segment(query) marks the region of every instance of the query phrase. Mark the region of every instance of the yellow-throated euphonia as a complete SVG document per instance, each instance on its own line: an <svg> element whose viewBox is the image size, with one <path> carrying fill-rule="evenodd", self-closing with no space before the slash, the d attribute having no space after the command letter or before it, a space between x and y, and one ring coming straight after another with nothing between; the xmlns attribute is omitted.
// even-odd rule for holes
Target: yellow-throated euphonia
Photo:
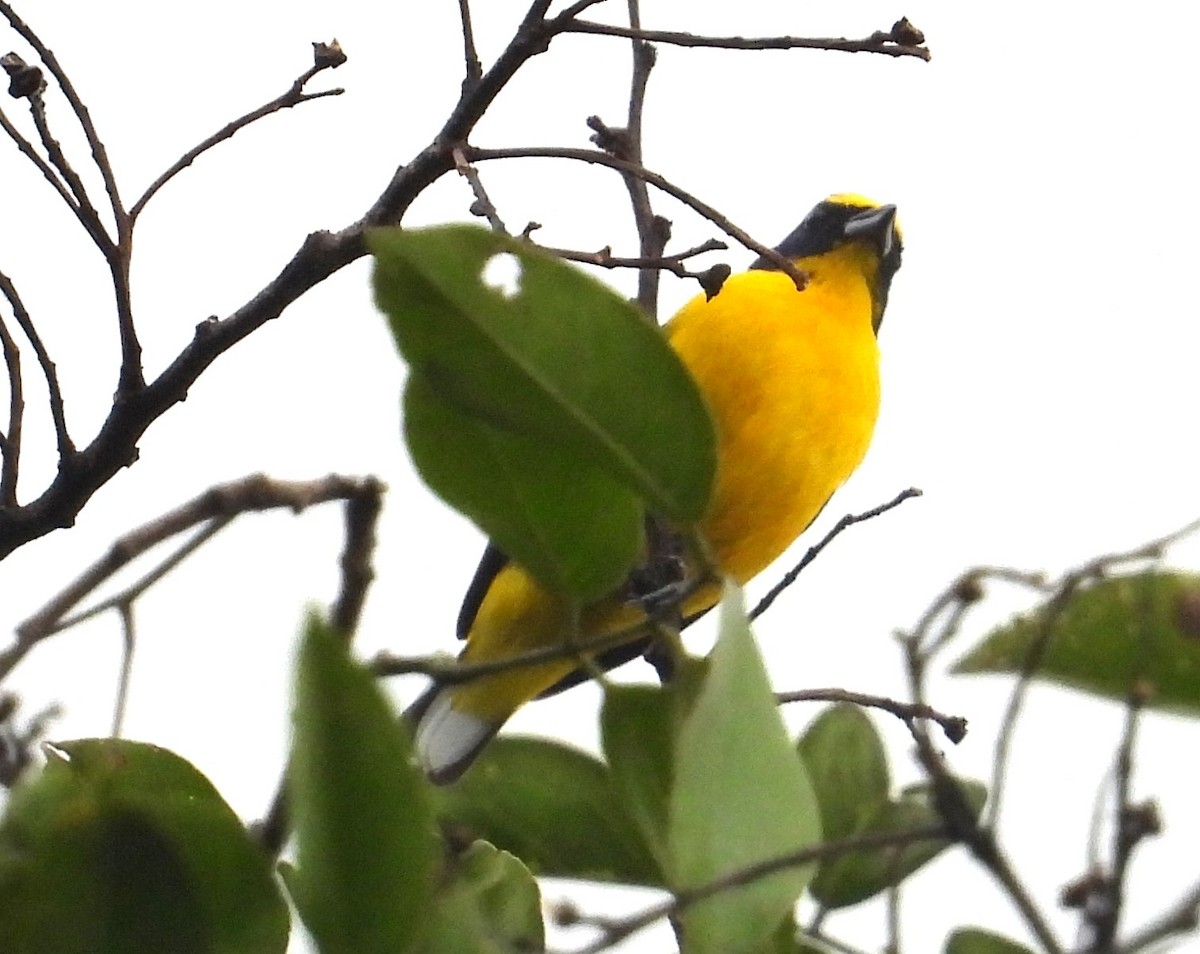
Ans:
<svg viewBox="0 0 1200 954"><path fill-rule="evenodd" d="M686 304L664 328L669 341L698 384L714 419L719 444L715 489L699 528L718 570L742 585L768 566L802 533L864 457L876 422L880 394L877 337L892 279L901 261L901 239L893 205L880 205L857 195L835 195L818 204L776 249L808 277L803 291L768 259L760 258L748 271L729 277L710 300L703 293ZM489 546L469 588L458 621L458 635L467 642L460 658L467 663L495 661L629 627L630 644L597 656L602 667L638 656L648 641L646 630L638 631L644 604L628 598L628 587L575 613L568 600L542 588L520 567ZM436 783L454 780L517 708L539 695L587 676L575 657L504 670L456 685L435 686L414 706L416 749L426 772ZM685 622L703 613L719 593L712 585L690 596L681 609Z"/></svg>

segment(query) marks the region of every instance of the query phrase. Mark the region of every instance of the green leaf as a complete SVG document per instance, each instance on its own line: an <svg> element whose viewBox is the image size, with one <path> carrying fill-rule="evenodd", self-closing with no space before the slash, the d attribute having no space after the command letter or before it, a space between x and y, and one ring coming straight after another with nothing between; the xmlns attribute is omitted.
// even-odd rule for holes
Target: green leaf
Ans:
<svg viewBox="0 0 1200 954"><path fill-rule="evenodd" d="M387 314L398 347L413 369L429 378L444 401L492 425L571 451L637 492L653 509L681 522L693 522L704 512L715 473L715 435L700 391L663 337L631 304L579 270L519 242L474 226L457 225L423 230L377 229L368 234L368 246L375 257L374 286L377 306ZM507 254L517 258L520 270L517 292L508 295L484 282L488 262Z"/></svg>
<svg viewBox="0 0 1200 954"><path fill-rule="evenodd" d="M944 950L945 954L1031 954L1030 949L1001 935L976 928L961 928L956 930L949 936Z"/></svg>
<svg viewBox="0 0 1200 954"><path fill-rule="evenodd" d="M619 583L637 556L642 542L643 512L639 500L611 477L560 447L521 433L499 429L442 401L419 372L410 374L404 398L406 436L412 458L423 479L448 502L476 522L494 542L550 590L586 600L602 595Z"/></svg>
<svg viewBox="0 0 1200 954"><path fill-rule="evenodd" d="M754 865L811 847L821 839L818 803L802 761L797 758L776 707L769 681L749 628L738 587L728 583L720 608L720 634L709 660L709 668L680 727L676 745L669 835L671 888L678 890L697 889ZM721 890L682 912L683 950L692 954L713 951L735 952L756 950L777 929L813 875L814 865L786 868L737 888Z"/></svg>
<svg viewBox="0 0 1200 954"><path fill-rule="evenodd" d="M460 843L482 838L522 859L536 874L658 886L663 885L663 876L639 830L620 804L606 766L595 758L564 745L536 739L508 736L495 739L480 755L475 765L457 784L436 790L438 814L444 828Z"/></svg>
<svg viewBox="0 0 1200 954"><path fill-rule="evenodd" d="M540 891L534 877L518 858L483 841L477 841L451 863L452 880L442 888L435 900L427 943L418 949L425 954L511 954L516 951L534 951L544 949L544 931L541 913Z"/></svg>
<svg viewBox="0 0 1200 954"><path fill-rule="evenodd" d="M830 859L823 863L810 888L813 898L824 907L832 909L857 904L897 884L952 845L948 839L924 839L902 846L852 852ZM940 824L941 818L934 806L932 788L923 784L904 790L898 799L884 803L858 834L902 833ZM979 782L959 779L959 784L977 819L986 800L986 787Z"/></svg>
<svg viewBox="0 0 1200 954"><path fill-rule="evenodd" d="M798 743L798 750L807 768L820 806L823 833L826 840L846 838L860 831L888 798L890 787L890 775L883 743L871 719L861 707L847 703L830 706L810 725Z"/></svg>
<svg viewBox="0 0 1200 954"><path fill-rule="evenodd" d="M57 744L43 772L13 793L0 832L0 934L6 954L53 954L86 951L90 954L156 954L164 949L189 954L284 952L290 925L286 906L273 881L270 864L208 780L182 758L155 746L122 740L81 740Z"/></svg>
<svg viewBox="0 0 1200 954"><path fill-rule="evenodd" d="M1193 716L1200 715L1200 575L1150 572L1107 579L1077 591L1056 616L1047 604L994 630L981 644L956 664L955 673L1004 672L1022 672L1031 651L1049 626L1049 642L1035 677L1123 701L1134 691L1148 690L1146 704Z"/></svg>
<svg viewBox="0 0 1200 954"><path fill-rule="evenodd" d="M316 616L309 617L299 654L295 710L295 730L289 775L299 857L292 877L297 905L323 954L368 954L405 951L425 928L438 848L427 785L411 761L409 738L369 674L349 658L344 643Z"/></svg>
<svg viewBox="0 0 1200 954"><path fill-rule="evenodd" d="M668 864L668 820L674 756L674 736L678 721L674 694L670 691L649 686L631 686L610 683L606 688L601 718L603 747L616 789L624 806L661 865Z"/></svg>

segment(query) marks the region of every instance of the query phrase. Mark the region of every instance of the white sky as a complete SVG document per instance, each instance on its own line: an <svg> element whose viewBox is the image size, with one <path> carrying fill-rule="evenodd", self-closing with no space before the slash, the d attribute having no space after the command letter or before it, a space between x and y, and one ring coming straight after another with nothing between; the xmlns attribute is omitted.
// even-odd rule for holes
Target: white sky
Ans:
<svg viewBox="0 0 1200 954"><path fill-rule="evenodd" d="M891 631L911 624L942 586L967 565L986 563L1059 571L1100 552L1132 546L1197 516L1196 358L1200 345L1193 295L1200 201L1189 187L1199 160L1193 136L1197 7L1157 0L1136 4L1016 1L1002 6L924 2L694 4L645 0L646 26L714 33L863 36L905 14L926 32L934 62L802 51L757 53L661 48L647 103L646 162L769 243L778 240L824 194L853 190L899 204L907 248L882 333L886 396L875 444L862 469L828 509L816 531L916 484L926 496L838 540L757 629L780 688L833 685L897 695L904 689ZM106 143L128 201L188 147L237 115L281 92L310 61L309 41L339 38L351 61L313 86L344 85L349 93L269 118L202 158L153 200L136 233L135 304L151 375L175 355L204 316L228 314L271 278L310 230L348 225L434 133L457 94L462 69L456 4L215 0L201 5L42 0L19 7L69 70ZM451 648L453 619L482 544L474 530L439 505L410 474L397 435L401 368L367 293L367 264L356 262L222 358L141 442L141 460L98 494L74 528L29 545L0 566L0 627L9 632L121 533L213 484L258 470L288 478L375 472L391 485L360 649L417 653ZM245 818L263 812L284 756L291 651L304 604L333 597L341 513L329 508L301 516L246 517L140 604L140 643L126 732L174 749L204 770ZM0 145L0 268L17 282L58 364L76 441L91 439L116 383L115 323L100 261L65 208L11 146ZM1003 831L1017 866L1069 945L1076 920L1052 906L1059 886L1080 872L1093 791L1111 756L1121 710L1044 687L1032 693ZM628 47L613 38L566 37L527 67L476 132L475 145L586 145L588 114L620 124L626 100ZM545 243L632 252L633 238L619 180L592 167L526 162L482 167L492 197L513 229L537 219ZM1194 880L1199 821L1189 777L1195 723L1148 716L1135 793L1160 799L1168 831L1142 849L1133 869L1129 927L1157 912ZM57 738L103 734L109 719L120 642L115 618L64 635L31 656L11 680L31 710L58 698L68 704ZM983 874L950 856L905 894L909 949L931 949L952 926L974 922L1024 937L1020 923ZM959 771L985 778L1006 681L979 678L938 682L934 702L971 720L971 735L952 755ZM522 711L511 726L594 746L597 692L588 687ZM39 493L54 464L31 355L22 496ZM465 219L470 193L450 175L412 207L409 225ZM476 2L480 53L490 62L524 3ZM831 917L829 931L868 946L881 936L880 909ZM680 248L716 232L664 199ZM915 780L903 727L881 719L902 781ZM1023 604L1004 593L979 611L971 636ZM81 169L87 160L57 99L51 121ZM695 290L667 277L662 311L669 312ZM1179 547L1175 562L1200 567L1200 544ZM742 268L753 256L734 247L715 258ZM396 684L397 701L411 699L416 684ZM792 710L797 727L817 710ZM628 292L632 276L606 275Z"/></svg>

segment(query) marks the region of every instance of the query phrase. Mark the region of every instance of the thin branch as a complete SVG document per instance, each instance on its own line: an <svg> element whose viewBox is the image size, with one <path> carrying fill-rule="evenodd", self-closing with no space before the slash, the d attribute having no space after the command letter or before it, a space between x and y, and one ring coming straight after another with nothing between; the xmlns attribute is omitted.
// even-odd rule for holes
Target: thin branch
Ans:
<svg viewBox="0 0 1200 954"><path fill-rule="evenodd" d="M0 440L0 452L4 458L0 462L0 506L15 506L21 447L24 408L23 387L19 349L8 328L7 323L0 314L0 346L2 346L7 373L10 394L8 427Z"/></svg>
<svg viewBox="0 0 1200 954"><path fill-rule="evenodd" d="M784 256L759 242L715 209L662 176L636 164L619 159L604 151L564 147L521 147L492 149L469 146L464 148L464 156L471 162L518 158L536 158L565 159L609 167L619 172L632 174L670 195L689 207L748 249L767 259L802 288L805 282L803 274Z"/></svg>
<svg viewBox="0 0 1200 954"><path fill-rule="evenodd" d="M128 692L131 680L133 659L136 643L136 630L133 605L132 601L121 602L119 609L123 644L121 668L110 733L113 738L118 738L122 735L128 698Z"/></svg>
<svg viewBox="0 0 1200 954"><path fill-rule="evenodd" d="M651 269L669 271L681 278L698 280L704 288L713 271L727 268L719 265L701 272L690 271L684 264L686 260L711 251L723 250L728 247L725 243L711 239L684 251L656 258L614 256L610 247L606 246L598 251L592 252L541 245L530 240L530 244L559 258L609 269L624 268ZM521 237L528 238L530 230L527 226Z"/></svg>
<svg viewBox="0 0 1200 954"><path fill-rule="evenodd" d="M63 400L56 369L14 284L7 275L0 273L0 292L8 301L18 324L33 348L46 382L50 409L55 428L58 453L61 467L76 451L67 430ZM8 501L1 501L0 506L9 506Z"/></svg>
<svg viewBox="0 0 1200 954"><path fill-rule="evenodd" d="M104 145L93 124L88 110L52 51L44 44L34 31L17 16L8 2L0 0L0 12L10 24L33 48L54 77L64 94L83 130L90 147L94 162L103 179L115 219L119 222L125 217L113 171Z"/></svg>
<svg viewBox="0 0 1200 954"><path fill-rule="evenodd" d="M368 590L375 577L372 562L376 541L376 530L386 488L384 483L373 477L368 477L361 480L354 494L346 498L344 517L344 544L339 560L341 575L341 585L330 615L331 625L339 632L348 636L356 631Z"/></svg>
<svg viewBox="0 0 1200 954"><path fill-rule="evenodd" d="M0 109L0 126L18 148L21 153L27 157L42 174L64 201L73 214L83 222L79 205L54 169L37 151L29 140L21 134L4 112Z"/></svg>
<svg viewBox="0 0 1200 954"><path fill-rule="evenodd" d="M1002 719L997 740L993 774L989 791L989 811L987 825L995 827L999 818L1013 737L1029 687L1043 659L1062 612L1079 588L1102 577L1124 564L1139 563L1160 559L1169 546L1200 530L1200 518L1177 530L1129 550L1102 555L1063 575L1054 587L1053 595L1039 611L1040 622L1025 658Z"/></svg>
<svg viewBox="0 0 1200 954"><path fill-rule="evenodd" d="M923 724L914 722L913 735L917 743L917 756L932 784L934 804L952 837L962 843L1000 885L1044 950L1048 954L1063 954L1063 949L1045 917L1019 878L997 840L993 829L979 824L962 786L949 771L942 757L933 745Z"/></svg>
<svg viewBox="0 0 1200 954"><path fill-rule="evenodd" d="M1114 948L1114 954L1135 954L1152 949L1161 942L1181 934L1193 932L1200 926L1200 880L1189 888L1180 899L1158 918L1122 940L1120 944Z"/></svg>
<svg viewBox="0 0 1200 954"><path fill-rule="evenodd" d="M460 17L462 29L464 50L465 74L463 84L463 94L469 94L482 78L483 72L475 43L469 0L459 0Z"/></svg>
<svg viewBox="0 0 1200 954"><path fill-rule="evenodd" d="M412 202L431 184L453 168L451 145L464 140L500 92L528 59L544 51L561 19L543 19L551 0L534 0L508 45L469 95L464 95L429 144L408 163L399 167L363 218L339 232L316 232L308 236L280 272L249 301L224 319L211 318L198 324L194 338L153 382L117 401L90 446L63 461L55 478L39 497L23 507L0 509L0 559L30 541L71 523L96 491L137 457L137 442L153 422L187 395L189 388L218 357L266 323L280 315L295 300L345 266L366 254L365 233L370 227L397 223Z"/></svg>
<svg viewBox="0 0 1200 954"><path fill-rule="evenodd" d="M643 124L644 106L649 77L656 61L656 52L653 46L638 38L631 41L632 66L626 126L621 137L616 140L624 147L613 154L639 166L643 166ZM646 259L661 258L671 231L669 220L654 214L646 182L637 176L622 174L630 197L640 248L640 257ZM645 314L654 320L657 310L660 272L656 269L642 269L638 276L637 302ZM628 16L631 30L641 30L639 0L627 0ZM606 148L605 131L595 127L597 131L593 141L602 148ZM588 121L599 123L598 116Z"/></svg>
<svg viewBox="0 0 1200 954"><path fill-rule="evenodd" d="M836 688L818 688L777 693L775 699L778 704L813 701L841 703L850 703L860 706L881 709L902 720L911 731L916 720L930 720L936 722L950 741L955 744L960 743L967 733L967 720L960 716L946 715L923 703L906 703L886 697Z"/></svg>
<svg viewBox="0 0 1200 954"><path fill-rule="evenodd" d="M66 157L59 143L50 130L43 94L39 90L28 97L32 117L43 146L52 164L65 182L74 198L77 216L86 231L106 259L114 253L115 244L98 212L91 202L85 185Z"/></svg>
<svg viewBox="0 0 1200 954"><path fill-rule="evenodd" d="M304 93L303 89L307 82L323 70L335 68L345 61L345 56L335 42L329 44L314 44L315 63L297 78L283 94L225 125L219 130L186 152L151 184L129 210L129 220L132 225L153 196L178 174L189 166L201 155L258 120L277 112L320 98L342 95L345 91L339 87L314 93Z"/></svg>
<svg viewBox="0 0 1200 954"><path fill-rule="evenodd" d="M469 209L470 214L484 218L493 231L506 236L510 234L488 194L479 175L478 170L464 158L462 146L457 146L452 150L456 171L467 180L475 198Z"/></svg>
<svg viewBox="0 0 1200 954"><path fill-rule="evenodd" d="M946 838L950 834L944 825L918 827L904 832L878 833L825 842L741 868L696 888L679 890L673 899L654 905L636 916L611 922L604 935L596 941L580 949L574 954L598 954L637 932L665 918L677 915L698 903L723 892L750 884L776 873L853 852L895 847L905 847L919 842Z"/></svg>
<svg viewBox="0 0 1200 954"><path fill-rule="evenodd" d="M803 571L834 539L851 526L875 518L895 508L905 501L922 495L922 491L916 488L908 488L886 503L877 506L859 514L848 514L842 517L823 539L809 549L799 563L795 566L762 598L749 615L750 620L755 620L765 612L784 591L792 585Z"/></svg>
<svg viewBox="0 0 1200 954"><path fill-rule="evenodd" d="M879 31L864 39L832 38L807 38L786 36L755 38L736 36L723 37L701 36L684 32L644 30L576 19L563 28L564 32L621 37L685 47L703 47L736 50L766 50L811 49L846 52L866 52L898 57L914 57L927 61L931 58L930 51L922 45L924 38L907 20L901 20L888 32Z"/></svg>
<svg viewBox="0 0 1200 954"><path fill-rule="evenodd" d="M332 475L313 481L278 481L259 474L214 487L181 506L117 539L106 554L61 591L40 610L17 626L15 643L0 655L0 678L6 676L37 643L68 625L72 625L93 614L91 610L72 618L67 618L72 609L123 567L158 544L197 525L213 522L213 528L202 532L142 582L149 585L171 568L233 516L245 513L284 508L299 512L313 505L330 501L350 499L362 494L378 495L380 486L376 480ZM108 600L108 608L119 604Z"/></svg>

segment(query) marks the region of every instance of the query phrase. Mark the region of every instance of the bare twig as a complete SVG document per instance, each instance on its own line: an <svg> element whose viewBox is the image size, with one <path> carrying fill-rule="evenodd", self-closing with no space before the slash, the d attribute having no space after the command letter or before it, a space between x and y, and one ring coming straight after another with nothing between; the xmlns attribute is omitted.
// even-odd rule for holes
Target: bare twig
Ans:
<svg viewBox="0 0 1200 954"><path fill-rule="evenodd" d="M1132 779L1135 747L1140 713L1150 693L1150 686L1139 685L1132 688L1127 701L1125 723L1112 770L1113 788L1113 826L1109 860L1106 871L1095 865L1085 880L1086 889L1081 899L1085 928L1085 937L1090 937L1089 950L1095 954L1108 954L1113 951L1124 905L1126 875L1135 848L1148 836L1160 832L1160 823L1154 803L1135 804L1132 799Z"/></svg>
<svg viewBox="0 0 1200 954"><path fill-rule="evenodd" d="M483 74L482 67L475 44L469 0L459 0L460 17L463 37L465 70L463 85L463 95L469 94L479 82Z"/></svg>
<svg viewBox="0 0 1200 954"><path fill-rule="evenodd" d="M993 830L978 823L962 786L949 771L941 755L932 744L925 726L918 722L913 725L913 736L917 743L917 756L932 784L934 804L952 837L963 844L1001 886L1030 930L1038 940L1046 954L1063 954L1063 949L1045 917L1014 870L1006 854L999 845Z"/></svg>
<svg viewBox="0 0 1200 954"><path fill-rule="evenodd" d="M944 714L923 703L905 703L887 697L835 688L818 688L777 693L775 697L778 704L808 701L847 703L878 709L887 712L902 720L911 731L916 720L930 720L936 722L950 741L956 744L962 741L967 731L967 720L963 717Z"/></svg>
<svg viewBox="0 0 1200 954"><path fill-rule="evenodd" d="M0 272L0 292L8 301L18 324L33 348L46 382L50 409L55 428L58 454L62 463L66 461L74 454L75 449L67 430L63 400L55 366L50 358L31 318L10 278ZM0 500L0 507L11 506L7 500Z"/></svg>
<svg viewBox="0 0 1200 954"><path fill-rule="evenodd" d="M43 94L35 91L28 98L32 117L43 146L52 164L58 171L74 198L77 217L102 254L107 258L114 253L114 241L98 212L91 202L85 185L64 154L60 144L50 131Z"/></svg>
<svg viewBox="0 0 1200 954"><path fill-rule="evenodd" d="M741 50L766 50L811 49L847 52L866 52L898 57L914 57L928 61L931 57L929 50L922 45L924 38L906 21L900 21L888 32L879 31L864 39L830 38L806 38L785 36L760 38L700 36L684 32L643 30L576 19L563 28L563 32L581 33L622 37L686 47L702 47Z"/></svg>
<svg viewBox="0 0 1200 954"><path fill-rule="evenodd" d="M339 562L341 573L341 585L330 615L331 625L339 632L348 636L356 631L368 588L375 578L372 561L376 540L376 529L386 487L382 482L371 476L362 480L354 494L346 498L344 517L345 534L343 547Z"/></svg>
<svg viewBox="0 0 1200 954"><path fill-rule="evenodd" d="M90 114L69 78L53 53L41 40L34 31L17 16L8 2L0 0L0 13L37 53L62 90L83 130L90 147L94 162L103 179L115 219L119 222L125 217L111 164L104 146L91 119Z"/></svg>
<svg viewBox="0 0 1200 954"><path fill-rule="evenodd" d="M133 604L128 601L120 604L119 609L123 644L121 669L118 681L118 689L110 732L111 737L119 738L122 734L132 673L133 658L136 644L136 629Z"/></svg>
<svg viewBox="0 0 1200 954"><path fill-rule="evenodd" d="M945 826L936 825L916 828L903 832L871 834L825 842L741 868L701 886L678 891L673 899L652 906L636 916L611 922L602 937L579 950L575 954L596 954L611 947L635 933L667 917L676 915L700 902L723 892L750 884L775 873L854 852L892 847L903 847L924 841L946 838L950 834Z"/></svg>
<svg viewBox="0 0 1200 954"><path fill-rule="evenodd" d="M1200 881L1189 888L1179 900L1161 916L1124 939L1113 949L1115 954L1133 954L1154 949L1159 943L1178 935L1195 931L1200 925Z"/></svg>
<svg viewBox="0 0 1200 954"><path fill-rule="evenodd" d="M22 153L42 174L77 217L81 215L80 208L70 191L53 168L37 151L29 140L20 133L2 109L0 109L0 126Z"/></svg>
<svg viewBox="0 0 1200 954"><path fill-rule="evenodd" d="M760 243L715 209L662 176L636 164L615 157L604 151L564 147L522 147L491 149L469 146L464 149L465 158L472 162L517 158L557 158L605 166L620 172L635 175L688 206L745 247L767 259L802 288L805 282L803 274L786 258L771 248Z"/></svg>
<svg viewBox="0 0 1200 954"><path fill-rule="evenodd" d="M0 315L0 344L3 350L10 394L8 427L0 439L0 505L12 506L16 504L16 491L19 469L24 408L23 387L19 350L2 315Z"/></svg>
<svg viewBox="0 0 1200 954"><path fill-rule="evenodd" d="M469 210L471 214L486 219L493 231L503 235L510 234L488 194L479 175L478 170L465 159L461 146L456 146L453 151L456 171L468 181L475 198Z"/></svg>
<svg viewBox="0 0 1200 954"><path fill-rule="evenodd" d="M98 587L131 561L158 544L197 525L210 525L145 578L122 594L100 605L104 608L117 607L142 592L237 514L281 508L299 512L310 506L334 500L348 500L360 495L378 496L380 486L376 480L333 475L313 481L277 481L260 474L253 476L214 487L189 502L126 534L113 543L108 553L67 586L40 610L17 627L15 643L0 655L0 678L5 677L36 644L50 635L93 615L99 607L68 618L70 611Z"/></svg>
<svg viewBox="0 0 1200 954"><path fill-rule="evenodd" d="M218 357L267 322L279 316L292 302L341 268L366 254L365 233L370 227L398 222L411 203L433 182L452 169L451 144L464 141L489 105L526 61L544 50L560 20L544 20L550 0L534 0L507 47L469 95L463 95L429 145L396 172L363 218L337 233L319 232L310 235L276 277L264 286L251 300L224 319L211 318L197 326L195 337L154 381L114 403L108 417L89 447L64 459L54 479L36 499L21 507L0 509L0 559L26 543L60 527L69 526L97 489L136 459L138 440L150 425L177 402L184 400L192 384Z"/></svg>
<svg viewBox="0 0 1200 954"><path fill-rule="evenodd" d="M530 242L550 254L564 259L609 269L622 268L652 269L669 271L681 278L690 278L701 282L702 286L714 269L707 269L701 272L690 271L684 264L686 260L711 251L727 249L726 243L711 239L689 249L657 258L629 257L615 256L607 246L595 252L591 252L547 246Z"/></svg>
<svg viewBox="0 0 1200 954"><path fill-rule="evenodd" d="M316 75L326 69L335 68L345 61L344 53L339 60L337 55L321 56L322 50L332 50L341 53L335 41L329 45L313 44L316 52L314 65L301 74L283 94L225 125L219 130L186 152L151 184L129 210L129 219L131 224L136 220L152 197L174 177L189 166L201 155L234 135L240 130L269 115L320 98L342 95L345 91L339 87L314 93L304 93L304 86Z"/></svg>
<svg viewBox="0 0 1200 954"><path fill-rule="evenodd" d="M1006 707L997 740L993 774L989 791L988 826L995 827L999 818L1012 740L1028 689L1043 659L1051 638L1063 611L1079 588L1100 578L1123 565L1160 559L1167 547L1200 530L1200 518L1177 530L1129 550L1102 555L1063 575L1053 588L1053 594L1039 611L1039 624Z"/></svg>
<svg viewBox="0 0 1200 954"><path fill-rule="evenodd" d="M918 488L908 488L889 501L859 514L848 514L842 517L832 529L816 544L809 549L799 563L795 566L762 598L749 615L750 620L756 619L763 614L786 589L792 585L803 571L834 539L851 526L877 517L898 506L905 501L923 494Z"/></svg>

